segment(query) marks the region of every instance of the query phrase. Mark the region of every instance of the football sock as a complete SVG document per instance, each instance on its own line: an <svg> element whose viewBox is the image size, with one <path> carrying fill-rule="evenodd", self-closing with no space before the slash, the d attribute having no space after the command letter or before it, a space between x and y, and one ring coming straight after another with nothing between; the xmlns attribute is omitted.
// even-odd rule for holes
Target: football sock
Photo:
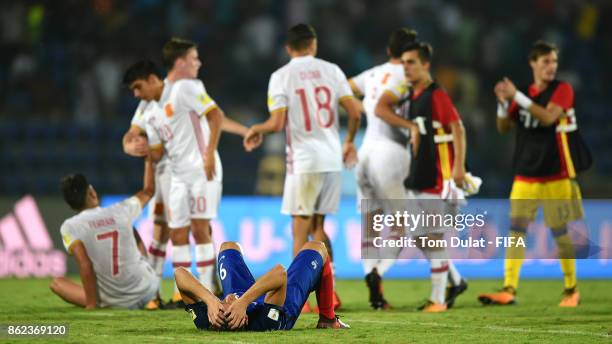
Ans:
<svg viewBox="0 0 612 344"><path fill-rule="evenodd" d="M213 244L212 242L205 244L200 244L196 245L195 250L196 265L199 276L200 282L210 291L214 292L216 288L213 283L214 274L215 254Z"/></svg>
<svg viewBox="0 0 612 344"><path fill-rule="evenodd" d="M177 246L173 246L171 259L172 261L174 272L178 267L183 267L189 270L191 266L192 262L190 247L189 245L181 245ZM178 293L178 289L175 281L174 286L174 294L177 295ZM174 296L172 300L176 301L175 298Z"/></svg>
<svg viewBox="0 0 612 344"><path fill-rule="evenodd" d="M424 252L426 256L430 261L431 273L432 289L430 299L432 301L439 304L444 304L445 300L446 288L448 280L448 273L449 269L448 262L448 254L446 250L425 250Z"/></svg>
<svg viewBox="0 0 612 344"><path fill-rule="evenodd" d="M329 259L327 259L323 266L319 287L316 291L316 296L317 302L319 309L319 314L323 316L328 319L335 319L334 304L333 305L334 293L334 286L333 271L332 265Z"/></svg>
<svg viewBox="0 0 612 344"><path fill-rule="evenodd" d="M553 233L558 249L561 267L564 277L564 285L565 289L571 289L575 287L577 282L576 275L576 268L575 255L573 243L571 238L567 232L567 228L565 227L559 229L553 229Z"/></svg>
<svg viewBox="0 0 612 344"><path fill-rule="evenodd" d="M161 277L163 272L164 262L165 264L166 250L167 243L161 244L157 240L153 239L149 247L148 252L148 260L151 265L158 276Z"/></svg>
<svg viewBox="0 0 612 344"><path fill-rule="evenodd" d="M456 267L452 261L451 259L448 260L449 274L449 282L454 286L458 286L460 283L462 278Z"/></svg>
<svg viewBox="0 0 612 344"><path fill-rule="evenodd" d="M520 273L525 254L525 247L519 246L513 246L506 248L506 258L504 261L504 280L503 287L512 287L515 291L518 287ZM510 229L510 236L512 237L525 239L526 235L526 228L514 227Z"/></svg>

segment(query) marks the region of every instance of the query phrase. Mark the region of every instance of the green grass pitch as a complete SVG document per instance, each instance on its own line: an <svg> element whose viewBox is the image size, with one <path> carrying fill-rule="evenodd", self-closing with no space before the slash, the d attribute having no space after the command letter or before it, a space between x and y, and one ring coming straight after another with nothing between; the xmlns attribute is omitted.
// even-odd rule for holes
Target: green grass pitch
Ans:
<svg viewBox="0 0 612 344"><path fill-rule="evenodd" d="M558 280L523 280L520 284L518 305L504 307L482 306L476 300L478 293L494 290L500 286L500 281L484 280L471 280L468 291L457 300L454 308L444 314L422 314L414 310L429 295L429 280L385 280L385 295L395 309L388 311L372 311L367 304L367 293L364 281L350 280L338 281L337 288L343 300L343 309L338 313L353 329L339 331L315 329L317 315L310 314L302 315L293 330L270 333L255 333L201 332L195 329L187 313L181 310L151 311L102 310L88 311L66 304L48 290L49 279L0 279L0 324L45 323L61 323L69 325L69 336L58 338L17 339L0 335L0 342L26 342L115 343L288 343L369 342L373 343L446 342L492 343L503 342L521 343L528 342L582 343L597 342L612 342L612 281L588 280L578 281L583 303L576 309L561 309L557 305L561 297L562 282ZM170 280L165 280L163 288L164 293L170 295L172 286Z"/></svg>

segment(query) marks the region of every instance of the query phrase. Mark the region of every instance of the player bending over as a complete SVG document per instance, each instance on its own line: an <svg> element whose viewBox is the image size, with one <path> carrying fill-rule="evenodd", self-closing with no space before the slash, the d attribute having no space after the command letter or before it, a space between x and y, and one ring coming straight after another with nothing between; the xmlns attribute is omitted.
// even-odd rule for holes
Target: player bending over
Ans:
<svg viewBox="0 0 612 344"><path fill-rule="evenodd" d="M221 246L218 259L218 270L224 292L224 301L219 299L206 288L185 269L177 269L175 273L176 283L186 305L186 311L190 312L195 325L199 329L267 331L276 330L289 330L293 328L310 293L315 290L320 313L317 328L330 328L337 329L350 327L339 320L334 311L333 304L333 278L327 250L322 242L310 241L303 246L287 270L279 263L256 281L253 277L243 258L240 246L234 242L226 242Z"/></svg>
<svg viewBox="0 0 612 344"><path fill-rule="evenodd" d="M141 309L150 301L157 298L160 280L146 258L146 252L138 234L132 227L132 223L140 214L142 209L153 196L155 190L153 164L150 160L146 158L143 189L128 199L105 208L100 207L96 191L81 174L69 175L62 180L62 190L66 201L78 214L66 220L61 227L61 233L66 250L76 258L79 267L82 286L64 277L54 278L50 286L52 291L67 302L89 309L100 307L113 307L135 309Z"/></svg>

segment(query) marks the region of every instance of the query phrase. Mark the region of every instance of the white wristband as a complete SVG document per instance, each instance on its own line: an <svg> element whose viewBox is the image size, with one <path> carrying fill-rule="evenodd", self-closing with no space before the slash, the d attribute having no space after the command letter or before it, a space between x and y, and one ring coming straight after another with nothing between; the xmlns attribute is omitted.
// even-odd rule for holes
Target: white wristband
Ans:
<svg viewBox="0 0 612 344"><path fill-rule="evenodd" d="M509 102L505 101L502 103L498 102L497 113L497 117L500 118L507 118L508 116L508 103Z"/></svg>
<svg viewBox="0 0 612 344"><path fill-rule="evenodd" d="M514 97L514 101L521 107L524 109L528 109L533 103L533 101L528 97L520 91L517 90Z"/></svg>

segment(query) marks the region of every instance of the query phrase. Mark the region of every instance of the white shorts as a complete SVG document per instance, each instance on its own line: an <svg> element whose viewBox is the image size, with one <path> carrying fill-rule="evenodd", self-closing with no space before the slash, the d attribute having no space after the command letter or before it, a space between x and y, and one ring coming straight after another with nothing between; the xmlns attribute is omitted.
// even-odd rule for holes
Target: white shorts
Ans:
<svg viewBox="0 0 612 344"><path fill-rule="evenodd" d="M155 194L152 200L150 210L150 215L155 222L167 222L169 217L168 214L168 208L170 189L171 173L169 163L163 163L156 166L155 173Z"/></svg>
<svg viewBox="0 0 612 344"><path fill-rule="evenodd" d="M174 176L171 177L169 201L168 203L169 213L169 227L172 229L186 227L190 225L192 219L212 219L217 217L217 213L222 191L222 183L218 180L208 181L203 171L195 175L194 173L193 178L178 178Z"/></svg>
<svg viewBox="0 0 612 344"><path fill-rule="evenodd" d="M386 140L370 140L364 142L360 148L358 154L359 161L355 170L355 174L358 187L357 194L357 202L358 212L361 212L361 199L374 200L369 206L370 209L379 209L390 213L393 209L386 209L390 206L379 201L389 200L404 199L408 198L408 193L404 185L404 181L408 177L409 173L411 158L411 154L407 147L403 147L398 143Z"/></svg>
<svg viewBox="0 0 612 344"><path fill-rule="evenodd" d="M285 180L281 213L289 215L304 215L308 216L316 214L322 215L335 213L339 204L341 189L341 172L322 172L287 174Z"/></svg>

